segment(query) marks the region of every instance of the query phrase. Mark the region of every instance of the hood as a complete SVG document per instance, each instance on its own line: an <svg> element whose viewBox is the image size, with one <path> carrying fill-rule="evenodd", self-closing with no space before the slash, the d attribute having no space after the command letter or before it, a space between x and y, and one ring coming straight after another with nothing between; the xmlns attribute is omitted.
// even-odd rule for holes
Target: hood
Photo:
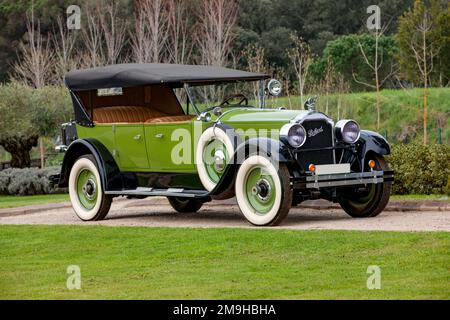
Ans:
<svg viewBox="0 0 450 320"><path fill-rule="evenodd" d="M250 123L254 122L263 123L287 123L299 116L304 115L308 113L308 111L302 110L290 110L268 109L246 108L238 108L234 109L224 109L223 115L219 118L222 123Z"/></svg>

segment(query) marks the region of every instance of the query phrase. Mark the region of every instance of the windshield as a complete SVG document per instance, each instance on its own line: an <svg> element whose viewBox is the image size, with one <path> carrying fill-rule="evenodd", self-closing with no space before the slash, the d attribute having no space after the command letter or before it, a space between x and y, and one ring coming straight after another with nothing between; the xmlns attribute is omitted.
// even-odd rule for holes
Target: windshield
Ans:
<svg viewBox="0 0 450 320"><path fill-rule="evenodd" d="M253 82L245 82L196 86L187 86L186 89L189 93L191 105L188 109L186 90L181 89L177 89L176 94L184 110L189 110L189 114L193 114L197 108L198 113L208 110L220 105L225 102L224 106L248 106L260 108L263 107L263 102L261 98L261 81L257 81Z"/></svg>

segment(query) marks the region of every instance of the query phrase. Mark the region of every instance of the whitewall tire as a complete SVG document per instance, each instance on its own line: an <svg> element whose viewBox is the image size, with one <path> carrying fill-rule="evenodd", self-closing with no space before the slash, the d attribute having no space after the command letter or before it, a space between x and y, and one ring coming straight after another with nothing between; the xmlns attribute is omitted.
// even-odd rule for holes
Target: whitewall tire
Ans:
<svg viewBox="0 0 450 320"><path fill-rule="evenodd" d="M196 150L196 164L199 177L205 189L208 191L214 190L223 174L227 164L234 155L235 145L234 147L233 137L230 137L225 130L219 127L210 127L204 131L199 140Z"/></svg>
<svg viewBox="0 0 450 320"><path fill-rule="evenodd" d="M245 160L240 167L237 174L235 184L235 193L239 207L242 213L251 224L258 226L272 226L280 224L287 215L292 205L292 189L290 186L290 175L288 169L284 164L280 164L278 169L268 158L258 155L252 155Z"/></svg>
<svg viewBox="0 0 450 320"><path fill-rule="evenodd" d="M94 157L90 155L79 157L72 166L69 178L69 194L73 209L79 218L84 221L92 221L103 220L108 213L112 202L112 198L104 194L101 183L100 175L95 161Z"/></svg>

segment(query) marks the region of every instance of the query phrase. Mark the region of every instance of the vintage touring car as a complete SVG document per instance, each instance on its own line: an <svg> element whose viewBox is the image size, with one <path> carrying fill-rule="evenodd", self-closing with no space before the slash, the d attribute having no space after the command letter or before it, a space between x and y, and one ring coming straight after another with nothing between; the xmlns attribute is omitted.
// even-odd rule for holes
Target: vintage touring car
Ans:
<svg viewBox="0 0 450 320"><path fill-rule="evenodd" d="M286 217L291 207L305 200L322 198L338 203L351 217L373 217L382 212L389 200L393 174L383 157L390 153L389 143L380 135L374 132L361 130L354 120L340 120L336 124L326 115L315 110L314 100L308 100L304 110L288 110L280 106L275 109L266 109L267 95L278 96L281 91L281 83L266 75L210 66L155 64L122 64L72 72L67 75L65 80L73 102L75 120L62 126L64 158L61 174L57 177L60 187L68 187L74 211L84 221L101 220L107 216L113 197L145 198L151 196L166 196L173 208L180 213L197 212L205 202L235 197L242 213L250 223L259 226L278 225Z"/></svg>

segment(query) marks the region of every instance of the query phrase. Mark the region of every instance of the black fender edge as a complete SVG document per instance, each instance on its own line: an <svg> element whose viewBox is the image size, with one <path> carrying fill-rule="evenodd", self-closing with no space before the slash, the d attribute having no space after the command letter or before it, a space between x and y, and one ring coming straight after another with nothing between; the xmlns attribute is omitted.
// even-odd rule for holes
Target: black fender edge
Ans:
<svg viewBox="0 0 450 320"><path fill-rule="evenodd" d="M361 133L360 138L358 142L359 145L358 150L359 156L361 160L361 168L364 168L365 158L366 160L367 155L372 153L378 155L383 156L391 154L391 149L389 144L387 140L382 136L378 133L371 131L366 130L362 130Z"/></svg>

